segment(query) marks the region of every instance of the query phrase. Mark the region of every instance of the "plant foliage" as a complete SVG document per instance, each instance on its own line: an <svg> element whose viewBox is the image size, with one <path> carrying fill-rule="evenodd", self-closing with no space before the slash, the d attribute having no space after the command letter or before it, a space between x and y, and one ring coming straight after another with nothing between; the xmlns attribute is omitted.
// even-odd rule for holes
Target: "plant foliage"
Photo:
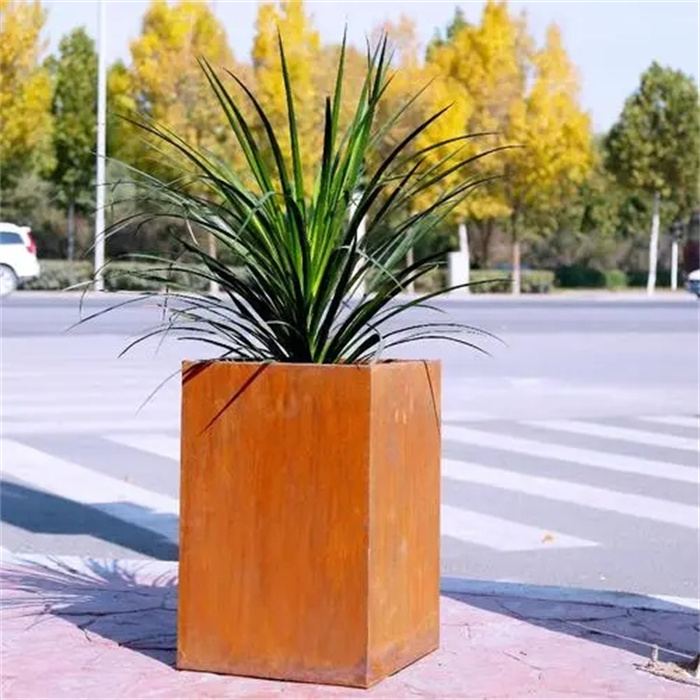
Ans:
<svg viewBox="0 0 700 700"><path fill-rule="evenodd" d="M402 106L388 121L377 121L378 106L391 79L391 52L385 35L367 54L367 69L349 125L341 130L340 115L344 84L345 40L340 51L333 94L324 101L323 145L312 180L304 172L293 87L281 37L279 41L280 66L285 88L288 130L275 129L256 95L234 73L218 73L205 58L199 61L245 162L245 170L237 170L220 157L192 145L169 128L142 117L131 120L161 144L163 155L174 150L192 166L173 181L164 181L140 170L141 203L150 209L138 225L163 217L181 221L183 255L173 260L152 258L152 268L137 273L169 288L160 298L166 313L163 325L142 336L138 342L154 335L173 332L179 339L198 339L221 349L223 359L304 363L362 363L378 359L385 350L416 340L446 339L480 349L466 334L490 335L467 326L445 322L416 323L405 319L412 308L433 308L426 302L450 289L408 299L400 295L408 285L439 265L443 255L431 255L405 265L407 253L449 215L477 186L493 178L481 172L455 183L451 175L498 148L465 158L460 153L469 134L416 148L417 138L447 111L442 108L403 137L378 164L368 165L382 140L419 95ZM195 293L172 285L174 271L218 285L221 294ZM215 236L219 248L243 264L244 275L215 258L198 231ZM436 148L452 148L452 156L433 164L428 157ZM417 212L407 205L428 192L434 193L429 204ZM107 235L114 235L134 221L120 221Z"/></svg>

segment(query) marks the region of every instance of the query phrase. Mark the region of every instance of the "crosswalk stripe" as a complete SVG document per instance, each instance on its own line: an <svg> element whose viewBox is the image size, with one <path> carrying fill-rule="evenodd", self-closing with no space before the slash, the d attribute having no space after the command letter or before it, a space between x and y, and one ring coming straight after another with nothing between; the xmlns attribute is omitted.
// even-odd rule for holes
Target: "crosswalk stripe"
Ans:
<svg viewBox="0 0 700 700"><path fill-rule="evenodd" d="M139 400L134 400L133 402L116 404L109 402L102 404L95 404L89 403L83 404L72 402L66 402L64 397L63 404L40 403L36 405L8 405L4 401L0 413L0 419L11 419L16 417L20 418L29 416L36 417L91 415L102 414L138 418L141 405L144 401L143 397ZM172 408L173 415L179 415L179 405ZM141 409L141 413L148 409L148 405ZM75 397L79 400L83 397ZM159 407L159 413L163 408Z"/></svg>
<svg viewBox="0 0 700 700"><path fill-rule="evenodd" d="M631 473L683 482L698 485L700 478L700 473L697 468L659 461L633 457L605 452L556 444L535 440L514 437L501 433L496 434L464 427L442 425L442 438L468 445L474 445L547 459L577 463L591 467L627 473Z"/></svg>
<svg viewBox="0 0 700 700"><path fill-rule="evenodd" d="M700 508L662 499L620 492L582 484L510 471L457 460L442 460L442 474L444 478L493 487L575 505L651 520L697 530L700 529Z"/></svg>
<svg viewBox="0 0 700 700"><path fill-rule="evenodd" d="M56 433L69 434L87 434L111 432L147 432L151 431L160 432L179 429L179 417L174 413L171 419L146 419L142 418L106 420L60 419L41 421L11 421L4 420L0 425L0 432L1 436L48 434Z"/></svg>
<svg viewBox="0 0 700 700"><path fill-rule="evenodd" d="M700 417L686 416L645 416L640 418L641 420L666 425L700 429Z"/></svg>
<svg viewBox="0 0 700 700"><path fill-rule="evenodd" d="M123 445L179 462L180 458L180 439L171 436L155 433L126 433L122 434L109 434L104 437L112 442Z"/></svg>
<svg viewBox="0 0 700 700"><path fill-rule="evenodd" d="M49 391L42 387L38 387L29 394L26 389L22 392L9 393L3 389L1 403L3 407L13 407L18 406L38 408L46 404L59 405L65 405L68 400L79 399L89 406L98 406L104 403L106 387L97 387L86 389L75 385L68 389L59 392ZM119 390L119 405L130 406L139 406L149 394L142 386L138 388ZM154 402L160 395L156 394L153 398Z"/></svg>
<svg viewBox="0 0 700 700"><path fill-rule="evenodd" d="M598 543L495 517L446 505L441 505L441 534L466 542L503 552L511 552L598 546Z"/></svg>
<svg viewBox="0 0 700 700"><path fill-rule="evenodd" d="M3 474L42 491L89 506L125 521L155 532L176 542L177 535L178 500L91 470L10 439L1 439L0 446L3 456ZM540 549L597 546L595 542L449 506L442 506L442 534L461 540L504 552L525 551Z"/></svg>
<svg viewBox="0 0 700 700"><path fill-rule="evenodd" d="M475 411L443 410L441 413L441 420L447 422L464 422L488 420L492 420L496 417L492 414L484 413Z"/></svg>
<svg viewBox="0 0 700 700"><path fill-rule="evenodd" d="M2 474L28 484L32 487L97 509L108 514L162 535L172 540L177 540L177 518L179 511L178 500L140 487L100 473L12 440L2 439L0 445L2 452Z"/></svg>
<svg viewBox="0 0 700 700"><path fill-rule="evenodd" d="M97 385L114 384L115 380L120 384L157 383L168 376L168 374L154 373L134 373L128 372L115 375L105 371L98 373L83 372L78 368L59 373L43 374L27 373L21 376L14 374L4 374L0 378L3 384L9 388L17 388L26 387L27 383L39 381L41 386L47 386L59 388L71 386L77 382L82 385ZM177 383L177 377L173 377L172 381Z"/></svg>
<svg viewBox="0 0 700 700"><path fill-rule="evenodd" d="M521 424L564 432L638 443L648 445L683 450L698 451L699 445L698 439L687 438L615 426L572 420L545 420L543 421L528 421Z"/></svg>

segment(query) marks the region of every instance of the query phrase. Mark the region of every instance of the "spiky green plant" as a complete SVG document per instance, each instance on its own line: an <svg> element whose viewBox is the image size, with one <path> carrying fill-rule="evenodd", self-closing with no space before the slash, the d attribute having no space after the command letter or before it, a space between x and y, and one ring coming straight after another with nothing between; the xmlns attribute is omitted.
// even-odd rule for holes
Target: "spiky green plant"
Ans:
<svg viewBox="0 0 700 700"><path fill-rule="evenodd" d="M383 124L376 124L377 109L390 79L390 54L385 36L368 54L366 74L352 118L342 134L339 123L344 79L345 39L340 53L333 96L325 100L322 153L313 183L305 182L293 91L282 39L278 46L286 96L291 158L285 159L280 138L254 93L231 73L255 118L251 119L208 61L200 60L203 72L218 100L247 165L247 173L237 173L223 160L193 147L174 132L147 119L134 121L167 149L174 149L190 163L192 171L173 181L162 181L143 172L138 175L151 211L143 220L166 216L183 222L180 243L187 256L173 260L153 259L153 267L142 276L168 287L161 300L167 312L163 325L142 336L139 341L160 333L173 333L181 339L198 339L219 348L226 359L304 363L362 363L378 359L384 351L408 342L427 339L447 339L479 349L465 334L484 333L468 326L445 322L415 323L398 318L451 288L408 299L400 292L440 262L443 254L426 256L405 267L406 254L435 229L472 190L490 178L476 177L451 188L444 187L449 176L499 147L471 157L459 157L470 134L416 149L416 140L446 109L430 116L393 147L376 167L368 166L380 143L420 93ZM243 263L244 275L217 260L192 231L205 230ZM196 293L173 288L170 282L173 270L217 284L221 294ZM406 214L414 197L427 190L435 193L433 204L420 211ZM453 155L428 168L424 157L441 146L453 149ZM357 235L363 218L366 222L365 236ZM121 221L109 235L124 225Z"/></svg>

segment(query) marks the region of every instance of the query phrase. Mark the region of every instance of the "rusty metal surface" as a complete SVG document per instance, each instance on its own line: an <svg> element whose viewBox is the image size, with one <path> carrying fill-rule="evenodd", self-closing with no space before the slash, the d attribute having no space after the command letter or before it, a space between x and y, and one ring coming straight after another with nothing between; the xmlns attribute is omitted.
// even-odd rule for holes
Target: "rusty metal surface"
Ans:
<svg viewBox="0 0 700 700"><path fill-rule="evenodd" d="M178 627L178 667L284 679L367 686L438 647L439 563L439 363L403 362L361 366L257 365L240 363L184 364L183 371L180 584Z"/></svg>

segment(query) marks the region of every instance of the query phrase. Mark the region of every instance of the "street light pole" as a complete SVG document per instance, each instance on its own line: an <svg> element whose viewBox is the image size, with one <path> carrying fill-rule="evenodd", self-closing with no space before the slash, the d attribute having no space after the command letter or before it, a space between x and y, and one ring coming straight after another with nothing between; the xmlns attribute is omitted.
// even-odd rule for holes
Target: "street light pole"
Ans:
<svg viewBox="0 0 700 700"><path fill-rule="evenodd" d="M106 15L105 0L99 0L98 5L98 93L97 116L97 151L96 174L96 201L94 262L95 272L95 290L104 291L104 277L103 273L105 240L104 236L105 222L104 212L105 204L105 169L106 147Z"/></svg>

